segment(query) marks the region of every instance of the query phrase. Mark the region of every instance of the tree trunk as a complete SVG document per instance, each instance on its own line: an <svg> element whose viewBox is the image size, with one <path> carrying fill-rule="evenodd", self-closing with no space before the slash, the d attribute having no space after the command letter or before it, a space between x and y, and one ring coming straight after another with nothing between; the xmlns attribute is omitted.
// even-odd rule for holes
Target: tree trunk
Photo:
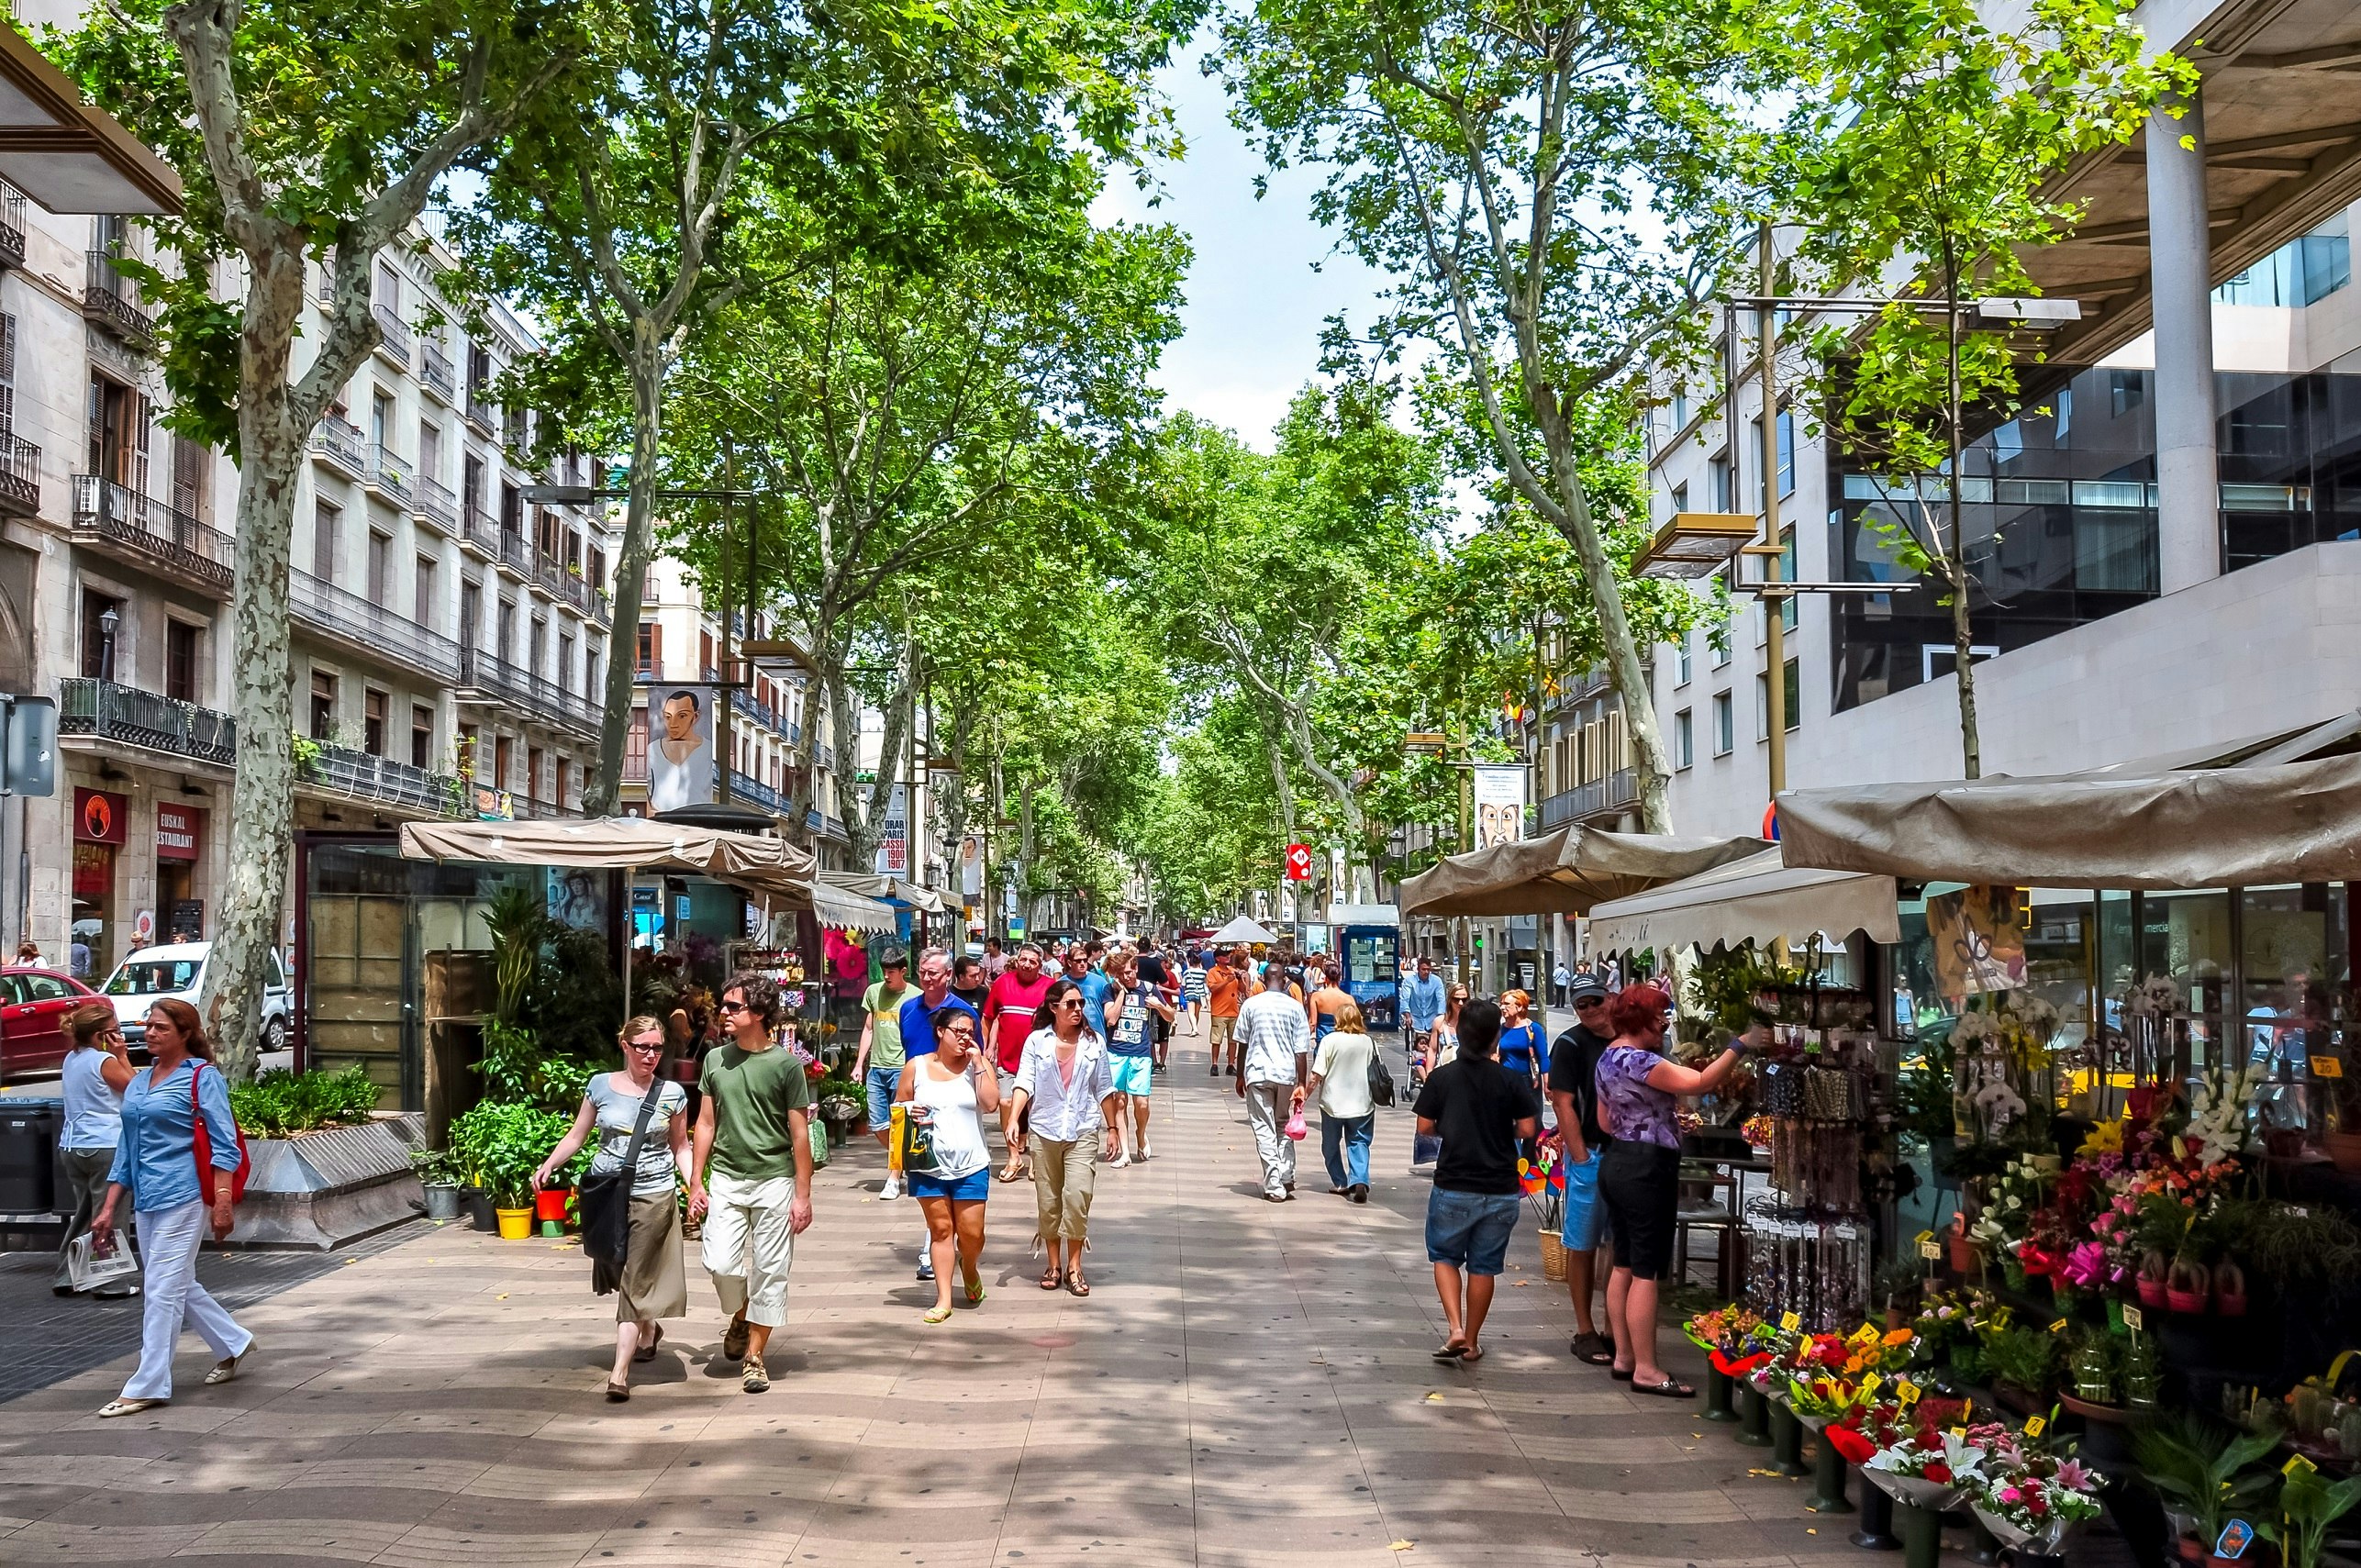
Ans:
<svg viewBox="0 0 2361 1568"><path fill-rule="evenodd" d="M1950 463L1949 505L1951 514L1949 576L1953 590L1952 617L1965 778L1980 778L1980 740L1972 664L1973 634L1970 593L1972 579L1964 536L1964 455L1962 392L1959 365L1958 274L1947 238L1944 246L1947 373L1947 418Z"/></svg>
<svg viewBox="0 0 2361 1568"><path fill-rule="evenodd" d="M617 572L598 759L594 789L584 800L585 817L608 817L618 814L625 749L633 705L642 602L651 554L661 424L663 352L653 323L644 317L632 321L633 432L625 528Z"/></svg>
<svg viewBox="0 0 2361 1568"><path fill-rule="evenodd" d="M306 264L299 248L251 267L240 350L239 473L232 615L232 703L239 740L233 786L228 877L199 1003L200 1015L231 1083L251 1081L258 1063L261 1004L285 903L293 828L293 706L290 637L290 538L304 454L304 434L294 416L288 376L295 325L303 303Z"/></svg>
<svg viewBox="0 0 2361 1568"><path fill-rule="evenodd" d="M910 729L916 693L907 673L898 691L888 698L876 769L864 802L856 782L847 783L847 764L858 764L859 734L850 690L842 678L844 656L833 651L821 657L831 665L828 681L831 697L832 729L839 738L838 793L842 805L851 868L858 874L874 867L875 852L882 840L892 789L899 776L903 750ZM908 868L908 845L913 837L909 808L914 803L905 797L906 874Z"/></svg>

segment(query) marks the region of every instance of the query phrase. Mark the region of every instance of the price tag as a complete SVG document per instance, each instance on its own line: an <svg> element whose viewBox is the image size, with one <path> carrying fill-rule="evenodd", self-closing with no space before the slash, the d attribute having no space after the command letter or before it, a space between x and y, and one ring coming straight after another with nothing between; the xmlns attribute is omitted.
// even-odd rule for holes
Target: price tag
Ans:
<svg viewBox="0 0 2361 1568"><path fill-rule="evenodd" d="M1882 1374L1872 1373L1860 1384L1860 1396L1865 1400L1874 1395L1882 1383Z"/></svg>
<svg viewBox="0 0 2361 1568"><path fill-rule="evenodd" d="M2300 1473L2317 1473L2317 1464L2301 1454L2296 1454L2289 1459L2282 1468L2283 1475L2292 1476Z"/></svg>
<svg viewBox="0 0 2361 1568"><path fill-rule="evenodd" d="M2333 1056L2313 1056L2309 1059L2310 1071L2314 1077L2325 1079L2340 1079L2343 1075L2343 1063L2340 1058Z"/></svg>
<svg viewBox="0 0 2361 1568"><path fill-rule="evenodd" d="M1933 1240L1934 1233L1932 1229L1923 1229L1913 1239L1922 1246Z"/></svg>
<svg viewBox="0 0 2361 1568"><path fill-rule="evenodd" d="M2069 1320L2062 1317L2052 1322L2049 1326L2049 1331L2055 1334L2064 1333L2069 1328Z"/></svg>
<svg viewBox="0 0 2361 1568"><path fill-rule="evenodd" d="M1964 1420L1971 1417L1975 1408L1973 1398L1965 1401L1963 1405L1962 1417Z"/></svg>
<svg viewBox="0 0 2361 1568"><path fill-rule="evenodd" d="M2023 1429L2023 1435L2029 1439L2038 1439L2045 1429L2046 1418L2040 1415L2034 1415L2026 1419Z"/></svg>
<svg viewBox="0 0 2361 1568"><path fill-rule="evenodd" d="M1856 1346L1867 1346L1876 1344L1883 1338L1880 1330L1874 1325L1865 1323L1849 1340L1848 1343Z"/></svg>
<svg viewBox="0 0 2361 1568"><path fill-rule="evenodd" d="M1898 1401L1905 1406L1915 1403L1921 1396L1921 1391L1915 1384L1908 1380L1900 1380L1897 1385Z"/></svg>
<svg viewBox="0 0 2361 1568"><path fill-rule="evenodd" d="M2122 1316L2126 1328L2136 1332L2144 1329L2144 1317L2140 1308L2126 1304L2122 1309Z"/></svg>
<svg viewBox="0 0 2361 1568"><path fill-rule="evenodd" d="M1799 1329L1801 1320L1799 1312L1792 1309L1784 1313L1780 1320L1781 1329L1790 1333Z"/></svg>
<svg viewBox="0 0 2361 1568"><path fill-rule="evenodd" d="M1943 1257L1943 1250L1939 1244L1932 1240L1922 1240L1918 1244L1919 1255L1923 1259L1931 1261L1938 1261Z"/></svg>
<svg viewBox="0 0 2361 1568"><path fill-rule="evenodd" d="M1964 1441L1966 1436L1966 1428L1962 1426L1956 1426L1949 1429L1949 1435Z"/></svg>

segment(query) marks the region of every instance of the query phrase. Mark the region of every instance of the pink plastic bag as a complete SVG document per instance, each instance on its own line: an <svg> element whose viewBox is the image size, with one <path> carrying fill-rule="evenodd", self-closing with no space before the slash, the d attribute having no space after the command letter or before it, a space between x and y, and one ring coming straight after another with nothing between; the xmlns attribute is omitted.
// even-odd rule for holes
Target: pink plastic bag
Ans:
<svg viewBox="0 0 2361 1568"><path fill-rule="evenodd" d="M1303 1107L1298 1106L1294 1108L1290 1118L1284 1129L1285 1137L1300 1141L1308 1136L1308 1128Z"/></svg>

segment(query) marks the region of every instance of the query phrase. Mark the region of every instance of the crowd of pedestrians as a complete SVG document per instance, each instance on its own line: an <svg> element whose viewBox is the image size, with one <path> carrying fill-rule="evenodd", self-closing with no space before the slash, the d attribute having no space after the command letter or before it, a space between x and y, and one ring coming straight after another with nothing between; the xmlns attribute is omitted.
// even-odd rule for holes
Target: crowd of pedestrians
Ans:
<svg viewBox="0 0 2361 1568"><path fill-rule="evenodd" d="M995 1183L1032 1182L1041 1289L1090 1296L1086 1262L1098 1173L1150 1162L1153 1096L1177 1028L1202 1036L1213 1074L1229 1073L1251 1130L1265 1202L1290 1203L1297 1193L1297 1149L1315 1111L1330 1194L1367 1205L1378 1108L1395 1102L1387 1054L1335 963L1320 956L1074 941L962 957L887 948L863 995L852 1069L888 1167L877 1196L915 1199L924 1229L917 1274L936 1288L920 1321L938 1326L985 1302L986 1216ZM1572 1354L1646 1395L1694 1396L1657 1358L1658 1294L1673 1265L1680 1096L1714 1092L1748 1045L1743 1040L1699 1069L1663 1053L1671 1002L1661 988L1559 968L1549 988L1575 1018L1552 1040L1522 989L1483 997L1419 956L1393 996L1415 1132L1413 1170L1431 1178L1423 1235L1446 1329L1436 1360L1474 1365L1522 1204L1520 1161L1554 1139L1566 1168ZM594 1289L616 1295L616 1334L607 1398L629 1399L632 1369L656 1357L668 1320L688 1313L684 1237L693 1233L723 1315L718 1350L750 1395L769 1389L768 1343L785 1320L796 1240L813 1222L812 1081L819 1068L783 1029L776 984L750 972L723 986L692 1088L666 1066L681 1051L679 1022L635 1016L618 1035L622 1067L590 1077L573 1123L534 1174L545 1185L585 1146L595 1150L588 1179L629 1194L622 1254L594 1270ZM216 1357L207 1384L235 1378L254 1340L195 1280L200 1240L229 1233L244 1152L195 1011L170 998L155 1002L145 1023L150 1065L134 1068L111 1006L94 1002L68 1015L61 1164L74 1203L68 1250L106 1256L134 1213L143 1276L98 1285L96 1295L145 1295L141 1362L102 1415L121 1416L171 1400L173 1346L184 1325L195 1328ZM54 1286L61 1296L84 1288L63 1261ZM988 1130L997 1125L1006 1158L996 1173Z"/></svg>

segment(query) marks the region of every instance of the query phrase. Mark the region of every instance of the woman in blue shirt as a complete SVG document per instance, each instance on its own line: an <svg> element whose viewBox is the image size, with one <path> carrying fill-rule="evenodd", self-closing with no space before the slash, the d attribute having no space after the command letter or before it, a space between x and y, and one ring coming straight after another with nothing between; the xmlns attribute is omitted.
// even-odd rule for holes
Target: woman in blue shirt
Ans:
<svg viewBox="0 0 2361 1568"><path fill-rule="evenodd" d="M1548 1066L1547 1045L1541 1029L1530 1018L1531 997L1520 988L1503 992L1498 998L1504 1024L1498 1040L1498 1061L1504 1071L1538 1090L1546 1079Z"/></svg>
<svg viewBox="0 0 2361 1568"><path fill-rule="evenodd" d="M112 1244L117 1211L128 1191L144 1258L144 1305L141 1360L119 1396L97 1412L103 1418L128 1415L171 1402L173 1352L185 1316L218 1358L204 1380L210 1385L233 1379L254 1340L195 1280L195 1260L206 1229L217 1241L227 1238L234 1225L232 1178L240 1160L225 1078L211 1063L211 1049L194 1006L176 998L156 1000L146 1019L146 1041L153 1065L132 1078L123 1096L121 1131L106 1200L90 1229L101 1249ZM201 1190L194 1130L201 1113L211 1147Z"/></svg>

